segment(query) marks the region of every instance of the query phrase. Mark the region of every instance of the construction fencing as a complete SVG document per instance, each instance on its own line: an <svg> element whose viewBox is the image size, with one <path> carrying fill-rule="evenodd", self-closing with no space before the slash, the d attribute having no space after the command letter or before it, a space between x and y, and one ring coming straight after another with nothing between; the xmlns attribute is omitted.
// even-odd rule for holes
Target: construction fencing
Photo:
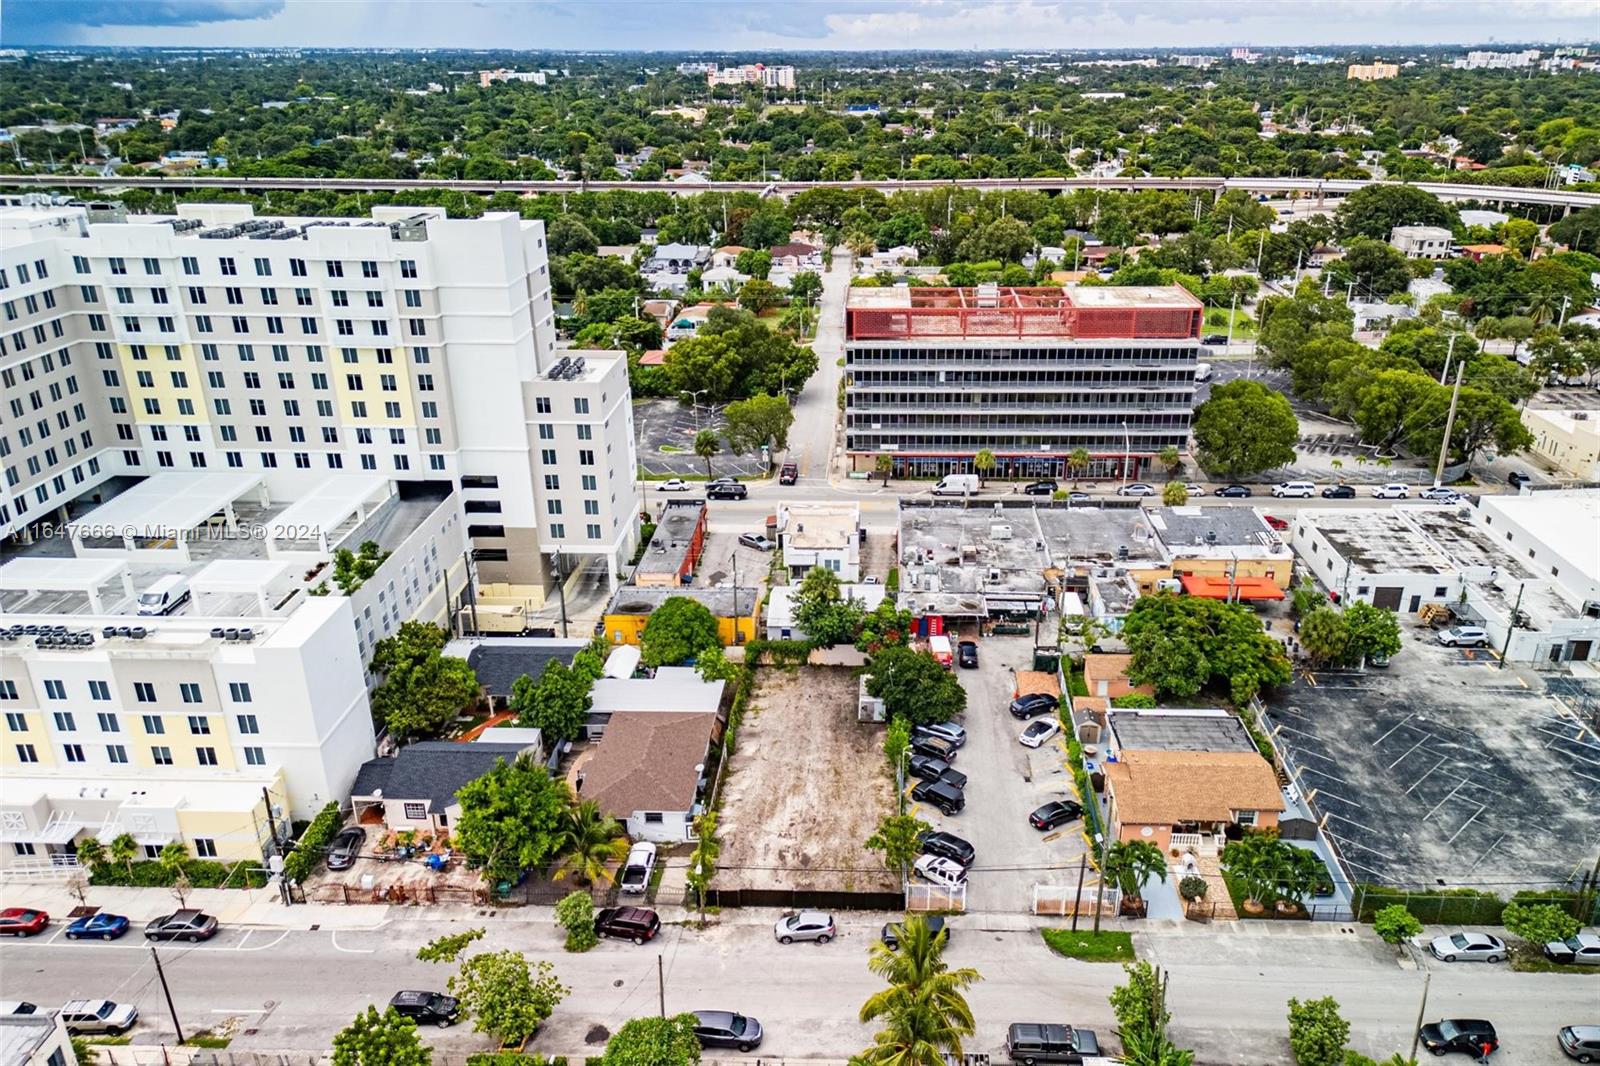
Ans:
<svg viewBox="0 0 1600 1066"><path fill-rule="evenodd" d="M1074 886L1035 884L1033 891L1032 913L1038 916L1050 916L1093 915L1098 905L1102 918L1115 917L1120 913L1121 891L1113 887L1106 887L1102 893L1100 886L1087 885L1080 891Z"/></svg>

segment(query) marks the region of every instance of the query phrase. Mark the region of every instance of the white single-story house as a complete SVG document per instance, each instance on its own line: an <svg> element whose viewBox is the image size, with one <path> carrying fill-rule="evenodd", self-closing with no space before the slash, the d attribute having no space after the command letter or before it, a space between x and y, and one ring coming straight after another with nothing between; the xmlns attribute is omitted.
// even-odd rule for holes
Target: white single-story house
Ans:
<svg viewBox="0 0 1600 1066"><path fill-rule="evenodd" d="M768 598L765 625L767 640L804 640L808 638L795 621L795 597L798 592L798 585L772 587ZM860 602L867 611L875 610L888 594L883 584L847 584L840 587L842 598Z"/></svg>
<svg viewBox="0 0 1600 1066"><path fill-rule="evenodd" d="M385 825L391 830L429 833L453 827L462 811L455 797L458 790L493 769L497 760L513 761L522 756L539 759L540 745L501 743L495 737L487 743L461 743L446 741L424 741L402 748L396 756L375 758L362 764L350 794L358 815L362 809L381 804Z"/></svg>

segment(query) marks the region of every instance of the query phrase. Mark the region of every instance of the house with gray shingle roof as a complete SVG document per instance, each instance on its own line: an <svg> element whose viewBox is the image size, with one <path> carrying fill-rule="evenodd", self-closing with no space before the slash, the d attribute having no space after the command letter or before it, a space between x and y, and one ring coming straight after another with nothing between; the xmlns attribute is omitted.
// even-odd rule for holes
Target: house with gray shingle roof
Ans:
<svg viewBox="0 0 1600 1066"><path fill-rule="evenodd" d="M459 789L492 770L499 759L509 763L524 755L537 759L540 754L538 745L495 743L460 743L448 741L424 741L405 746L394 756L371 759L361 766L351 790L351 801L359 816L361 810L381 805L386 827L396 831L434 832L454 827L462 811L455 795Z"/></svg>

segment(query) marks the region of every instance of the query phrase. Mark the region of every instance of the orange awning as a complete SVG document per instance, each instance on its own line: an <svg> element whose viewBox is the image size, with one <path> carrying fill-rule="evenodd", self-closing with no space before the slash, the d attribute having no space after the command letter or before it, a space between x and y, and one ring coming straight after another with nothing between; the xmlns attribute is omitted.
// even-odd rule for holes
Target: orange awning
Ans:
<svg viewBox="0 0 1600 1066"><path fill-rule="evenodd" d="M1232 598L1242 601L1259 600L1282 600L1286 594L1269 578L1262 577L1240 576L1232 581ZM1217 599L1228 599L1230 595L1230 583L1227 577L1192 575L1183 575L1181 579L1184 592L1189 595Z"/></svg>

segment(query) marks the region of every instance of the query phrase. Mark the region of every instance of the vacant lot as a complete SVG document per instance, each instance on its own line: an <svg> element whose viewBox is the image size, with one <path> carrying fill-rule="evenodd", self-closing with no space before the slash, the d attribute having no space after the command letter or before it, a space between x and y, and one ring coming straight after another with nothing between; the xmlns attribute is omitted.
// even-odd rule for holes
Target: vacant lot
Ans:
<svg viewBox="0 0 1600 1066"><path fill-rule="evenodd" d="M879 855L862 846L881 818L892 811L893 795L881 752L882 727L856 721L857 680L852 670L807 666L796 671L761 669L726 780L720 834L723 846L716 882L718 888L791 888L858 891L895 891L897 880L884 869Z"/></svg>

